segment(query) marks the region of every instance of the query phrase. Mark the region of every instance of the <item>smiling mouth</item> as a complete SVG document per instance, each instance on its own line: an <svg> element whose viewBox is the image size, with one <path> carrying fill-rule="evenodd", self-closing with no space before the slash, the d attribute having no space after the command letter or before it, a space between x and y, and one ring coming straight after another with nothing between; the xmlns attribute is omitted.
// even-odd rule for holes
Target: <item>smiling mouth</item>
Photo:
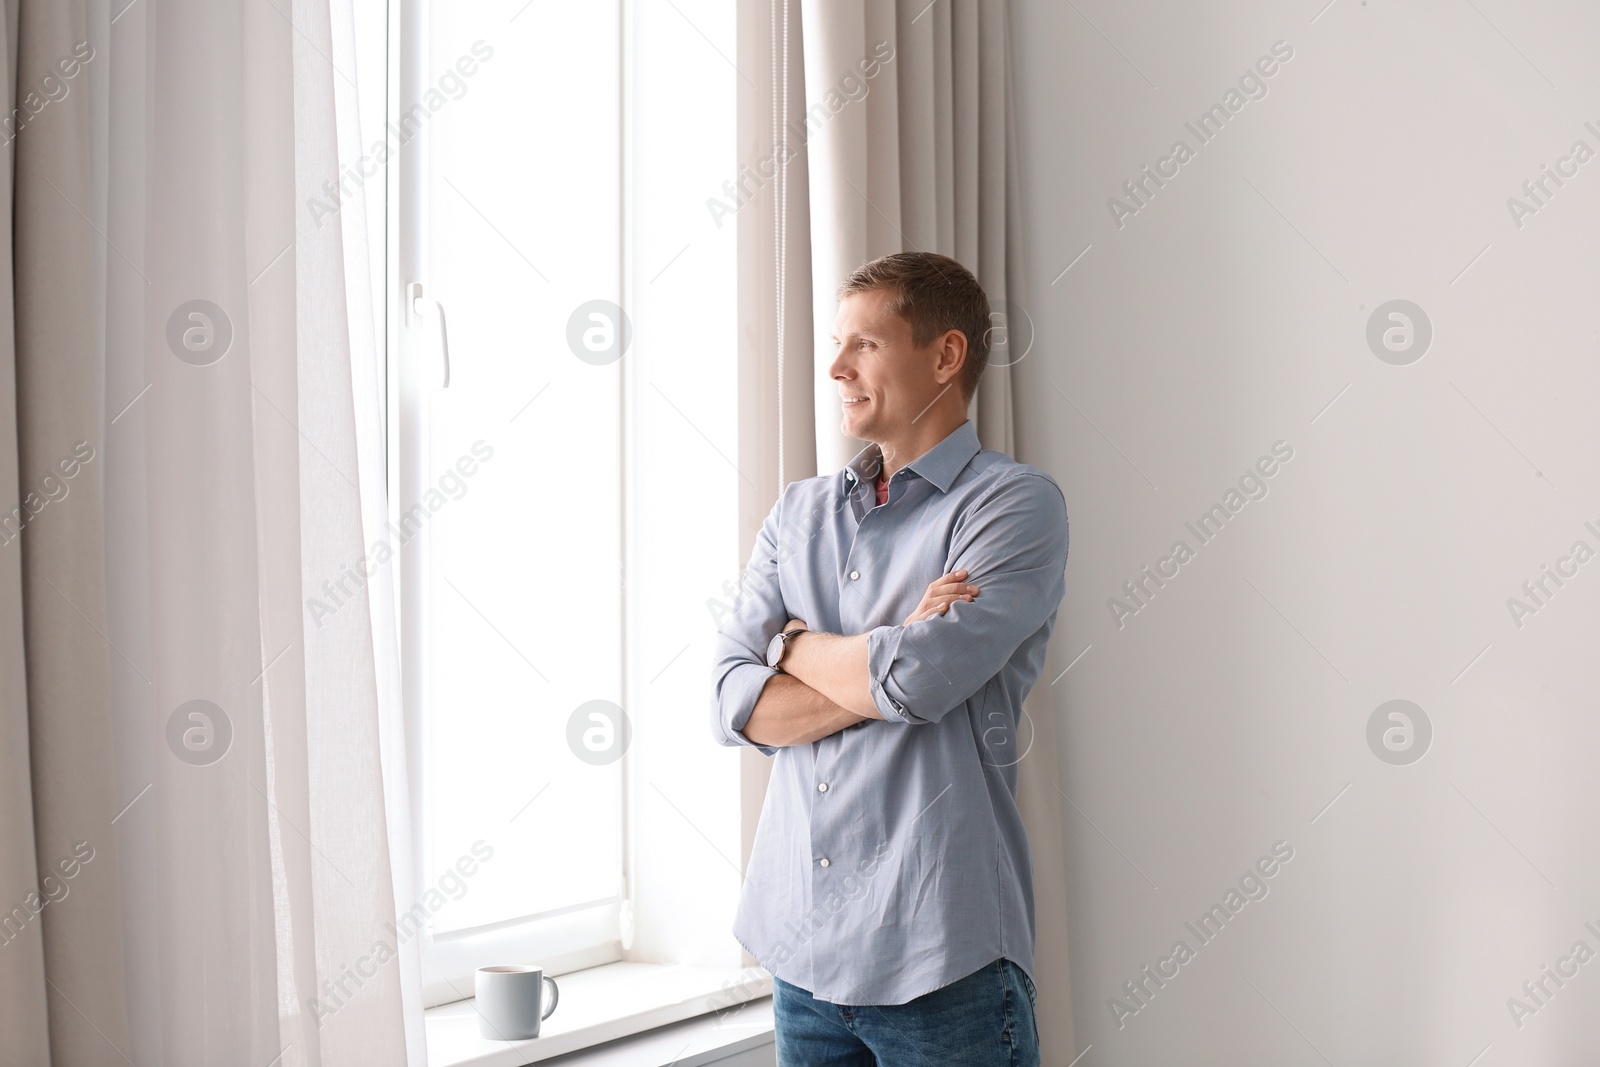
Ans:
<svg viewBox="0 0 1600 1067"><path fill-rule="evenodd" d="M845 406L849 406L866 402L868 398L862 397L841 397L841 401Z"/></svg>

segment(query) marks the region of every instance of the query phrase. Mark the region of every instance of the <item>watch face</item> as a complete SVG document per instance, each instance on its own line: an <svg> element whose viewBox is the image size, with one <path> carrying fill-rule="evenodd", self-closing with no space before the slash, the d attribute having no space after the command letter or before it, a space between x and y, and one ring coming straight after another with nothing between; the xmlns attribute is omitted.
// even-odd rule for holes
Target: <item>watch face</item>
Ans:
<svg viewBox="0 0 1600 1067"><path fill-rule="evenodd" d="M784 637L781 633L774 636L769 643L767 651L767 663L769 667L777 667L782 655L784 646Z"/></svg>

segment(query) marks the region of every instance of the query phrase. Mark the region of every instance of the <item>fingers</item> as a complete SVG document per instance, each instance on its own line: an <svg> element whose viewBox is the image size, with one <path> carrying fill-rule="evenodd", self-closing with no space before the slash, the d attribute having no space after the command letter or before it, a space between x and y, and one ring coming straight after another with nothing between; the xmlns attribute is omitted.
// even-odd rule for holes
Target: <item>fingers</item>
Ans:
<svg viewBox="0 0 1600 1067"><path fill-rule="evenodd" d="M969 573L964 570L957 570L941 576L928 586L927 594L932 595L947 586L963 584Z"/></svg>
<svg viewBox="0 0 1600 1067"><path fill-rule="evenodd" d="M904 624L908 625L914 622L940 615L944 615L947 611L948 605L941 605L937 607L921 608L906 619Z"/></svg>
<svg viewBox="0 0 1600 1067"><path fill-rule="evenodd" d="M976 594L979 587L965 582L966 571L956 571L941 577L930 584L922 599L924 604L936 597L959 593L969 593Z"/></svg>
<svg viewBox="0 0 1600 1067"><path fill-rule="evenodd" d="M949 604L959 601L970 601L979 594L979 587L966 582L969 573L963 569L958 569L942 576L931 583L917 607L905 621L906 625L947 611Z"/></svg>
<svg viewBox="0 0 1600 1067"><path fill-rule="evenodd" d="M906 624L933 616L945 614L952 603L961 602L971 602L977 594L977 588L972 586L961 586L960 591L950 592L945 594L925 596L914 612L906 619Z"/></svg>

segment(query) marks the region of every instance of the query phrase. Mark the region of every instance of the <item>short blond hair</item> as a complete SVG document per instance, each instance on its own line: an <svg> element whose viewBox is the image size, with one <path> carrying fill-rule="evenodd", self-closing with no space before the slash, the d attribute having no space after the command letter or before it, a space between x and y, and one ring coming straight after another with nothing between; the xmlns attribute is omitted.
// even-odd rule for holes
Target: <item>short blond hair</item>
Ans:
<svg viewBox="0 0 1600 1067"><path fill-rule="evenodd" d="M868 291L886 291L894 294L888 308L911 324L913 344L921 348L949 329L960 330L967 340L967 349L959 380L964 399L971 400L986 365L990 348L991 312L988 297L974 275L953 258L930 252L900 252L875 259L854 270L839 287L836 298Z"/></svg>

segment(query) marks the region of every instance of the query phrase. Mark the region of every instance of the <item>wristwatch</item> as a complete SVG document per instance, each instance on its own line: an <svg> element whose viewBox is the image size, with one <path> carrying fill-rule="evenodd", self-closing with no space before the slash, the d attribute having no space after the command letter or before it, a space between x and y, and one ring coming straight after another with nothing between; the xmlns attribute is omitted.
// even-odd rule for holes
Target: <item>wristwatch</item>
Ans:
<svg viewBox="0 0 1600 1067"><path fill-rule="evenodd" d="M805 627L797 626L774 635L767 648L767 663L769 667L782 670L779 665L788 642L800 633L805 632Z"/></svg>

